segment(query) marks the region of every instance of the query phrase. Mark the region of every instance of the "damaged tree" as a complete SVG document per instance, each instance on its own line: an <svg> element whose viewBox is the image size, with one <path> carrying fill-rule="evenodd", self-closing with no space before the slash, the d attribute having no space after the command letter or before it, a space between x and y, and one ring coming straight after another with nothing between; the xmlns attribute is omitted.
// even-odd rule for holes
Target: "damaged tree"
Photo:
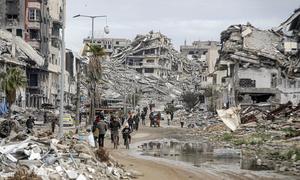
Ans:
<svg viewBox="0 0 300 180"><path fill-rule="evenodd" d="M90 123L91 125L95 118L95 101L97 85L101 80L102 78L102 69L101 62L103 59L103 58L105 55L104 49L97 45L88 45L89 49L87 52L91 53L91 55L89 55L89 59L87 76L87 80L90 85L89 84L90 99L91 97L90 103L89 125Z"/></svg>
<svg viewBox="0 0 300 180"><path fill-rule="evenodd" d="M27 84L27 79L24 73L19 67L8 68L7 72L2 72L0 75L1 88L2 88L6 95L6 100L7 98L9 112L8 117L9 119L11 116L11 108L16 99L16 93L18 89L26 86Z"/></svg>

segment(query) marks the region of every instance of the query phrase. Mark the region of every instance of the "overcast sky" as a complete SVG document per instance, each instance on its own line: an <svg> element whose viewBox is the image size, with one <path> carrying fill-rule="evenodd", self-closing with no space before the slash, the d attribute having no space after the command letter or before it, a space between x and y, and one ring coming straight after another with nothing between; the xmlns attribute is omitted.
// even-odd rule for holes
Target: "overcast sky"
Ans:
<svg viewBox="0 0 300 180"><path fill-rule="evenodd" d="M91 34L91 20L88 18L72 18L75 14L94 15L108 15L108 25L110 28L110 35L104 35L103 30L105 23L105 19L100 18L95 20L95 37L127 38L132 40L137 34L144 34L152 30L161 32L171 38L174 45L177 50L184 42L185 39L189 45L196 40L219 40L221 31L225 30L229 25L236 24L244 24L249 22L253 25L262 29L266 29L278 26L283 21L287 19L293 12L296 8L300 7L300 0L104 0L67 0L67 22L66 37L67 47L77 52L81 48L83 39Z"/></svg>

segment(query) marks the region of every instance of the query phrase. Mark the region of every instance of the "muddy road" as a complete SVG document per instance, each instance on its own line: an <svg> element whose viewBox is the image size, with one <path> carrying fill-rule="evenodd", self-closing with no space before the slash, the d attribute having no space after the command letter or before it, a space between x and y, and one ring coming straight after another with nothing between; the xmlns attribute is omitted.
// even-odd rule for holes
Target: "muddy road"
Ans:
<svg viewBox="0 0 300 180"><path fill-rule="evenodd" d="M185 180L216 179L240 179L244 180L253 179L297 179L292 177L288 177L271 172L259 171L252 171L242 170L237 167L226 167L226 165L220 165L221 168L212 166L196 167L186 162L170 160L158 157L144 156L139 153L139 146L143 143L150 140L171 139L176 139L182 141L186 141L185 135L190 129L171 127L173 128L165 127L156 128L142 127L139 131L133 133L132 143L129 151L122 145L123 141L121 137L120 142L120 148L117 150L113 150L109 139L106 140L106 146L115 159L123 165L124 165L126 169L139 171L143 175L138 177L138 179L145 180L172 180Z"/></svg>

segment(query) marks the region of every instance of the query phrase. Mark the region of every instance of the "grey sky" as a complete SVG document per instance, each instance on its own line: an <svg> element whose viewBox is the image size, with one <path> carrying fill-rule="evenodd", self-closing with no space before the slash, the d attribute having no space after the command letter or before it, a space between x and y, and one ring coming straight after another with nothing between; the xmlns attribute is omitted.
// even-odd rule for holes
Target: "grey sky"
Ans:
<svg viewBox="0 0 300 180"><path fill-rule="evenodd" d="M219 40L220 33L230 25L250 22L254 26L265 29L277 26L289 16L291 15L296 8L300 7L300 0L104 0L67 0L67 24L66 35L67 47L77 52L81 48L83 39L91 34L91 20L86 18L78 18L74 19L71 17L77 14L96 15L107 15L111 33L108 35L103 35L103 29L105 25L105 19L96 19L95 24L95 33L97 37L104 37L127 38L132 39L138 34L144 34L152 30L161 32L171 38L173 43L177 49L186 39L189 44L195 40Z"/></svg>

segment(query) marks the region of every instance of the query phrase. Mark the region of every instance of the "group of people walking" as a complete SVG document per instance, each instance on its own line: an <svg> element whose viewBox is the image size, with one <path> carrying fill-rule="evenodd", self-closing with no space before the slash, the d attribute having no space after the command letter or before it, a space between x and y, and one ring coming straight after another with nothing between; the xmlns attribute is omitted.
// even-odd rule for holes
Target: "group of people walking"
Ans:
<svg viewBox="0 0 300 180"><path fill-rule="evenodd" d="M111 142L113 143L117 143L119 146L119 132L121 131L124 142L124 145L132 143L131 142L131 134L134 130L138 132L140 121L141 118L142 120L142 124L145 125L145 121L146 115L143 111L141 114L138 110L134 113L133 114L130 110L126 116L120 116L110 115L110 117L109 122L105 121L105 119L103 113L97 116L92 127L92 131L94 136L95 142L98 142L98 146L100 147L104 147L104 138L108 130L110 130L111 138Z"/></svg>

